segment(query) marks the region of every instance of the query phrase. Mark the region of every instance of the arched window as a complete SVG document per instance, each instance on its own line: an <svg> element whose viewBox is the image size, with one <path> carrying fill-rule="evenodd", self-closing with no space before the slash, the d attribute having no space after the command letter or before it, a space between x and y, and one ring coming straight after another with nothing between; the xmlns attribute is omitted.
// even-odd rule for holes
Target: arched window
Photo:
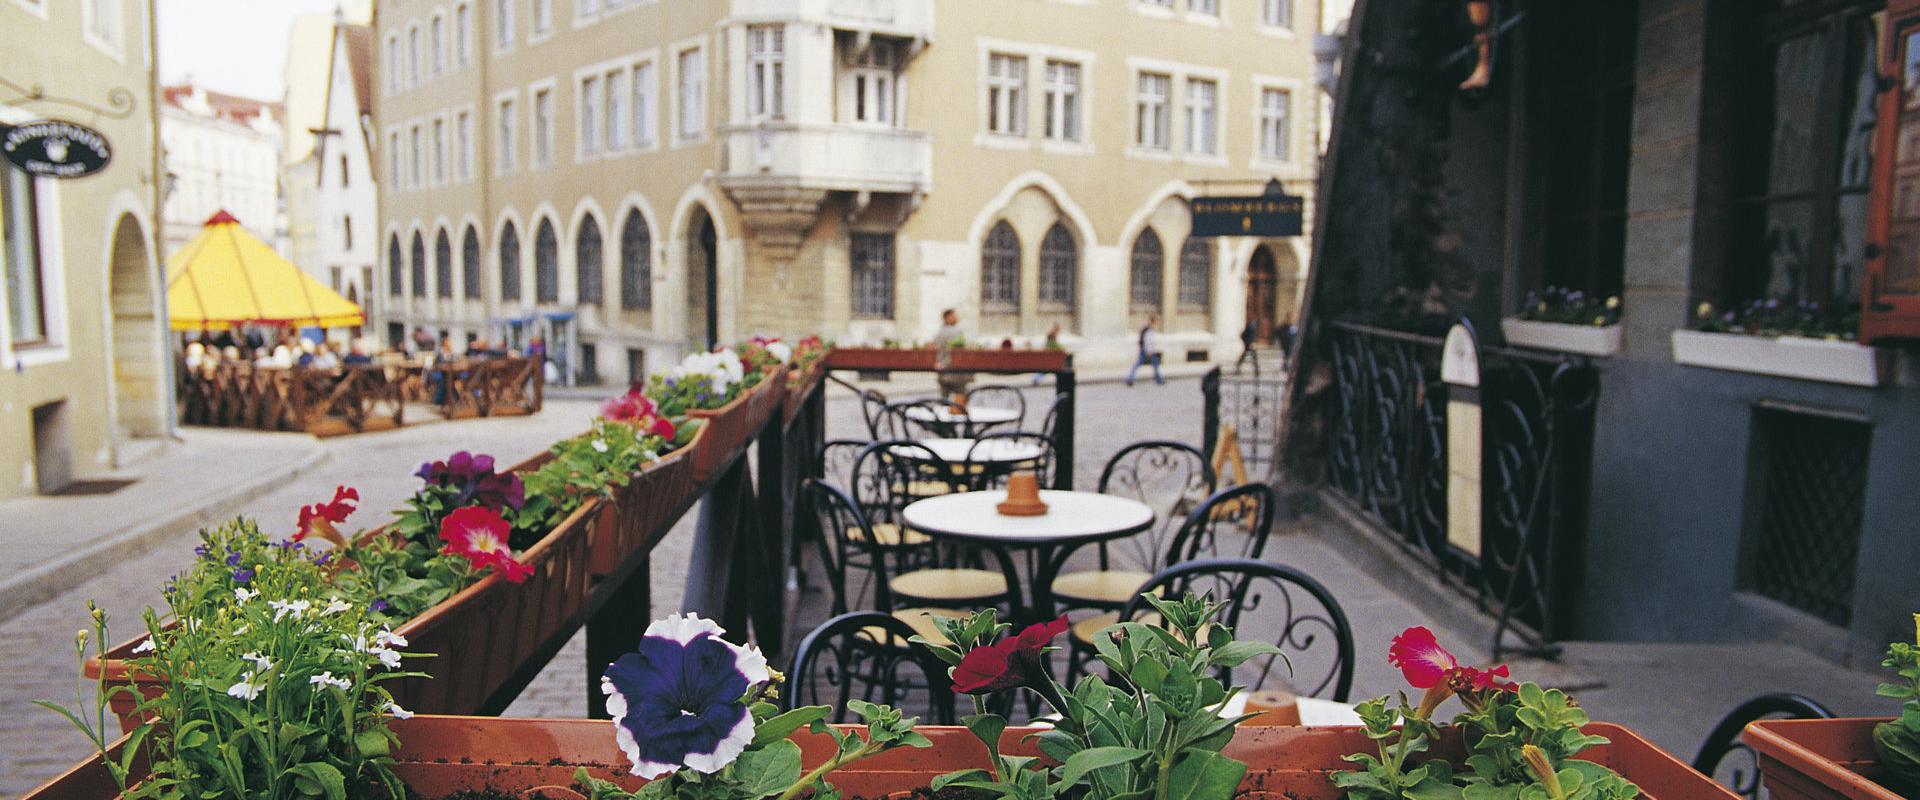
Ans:
<svg viewBox="0 0 1920 800"><path fill-rule="evenodd" d="M576 263L578 304L600 304L603 300L603 254L602 239L596 218L590 214L583 217L576 235Z"/></svg>
<svg viewBox="0 0 1920 800"><path fill-rule="evenodd" d="M549 303L558 302L557 245L557 239L554 228L550 219L543 219L536 232L535 253L536 302Z"/></svg>
<svg viewBox="0 0 1920 800"><path fill-rule="evenodd" d="M468 226L465 231L462 244L462 266L463 296L469 299L479 299L483 298L480 258L480 243L475 227Z"/></svg>
<svg viewBox="0 0 1920 800"><path fill-rule="evenodd" d="M629 213L622 228L620 257L621 261L620 284L622 308L629 309L647 310L651 308L651 280L650 231L640 212L636 210Z"/></svg>
<svg viewBox="0 0 1920 800"><path fill-rule="evenodd" d="M500 298L504 301L520 299L520 243L515 226L510 221L504 227L499 240L498 247Z"/></svg>
<svg viewBox="0 0 1920 800"><path fill-rule="evenodd" d="M1139 312L1153 312L1159 310L1162 302L1162 288L1164 252L1160 237L1151 227L1144 229L1136 239L1132 249L1130 273L1130 296L1132 310Z"/></svg>
<svg viewBox="0 0 1920 800"><path fill-rule="evenodd" d="M1063 224L1056 222L1045 235L1041 244L1038 281L1039 301L1044 310L1073 310L1078 258L1076 241Z"/></svg>
<svg viewBox="0 0 1920 800"><path fill-rule="evenodd" d="M1003 220L996 223L984 241L981 254L981 297L983 310L1002 312L1017 312L1020 304L1020 284L1021 254L1018 236L1007 222Z"/></svg>
<svg viewBox="0 0 1920 800"><path fill-rule="evenodd" d="M400 242L396 234L390 237L388 252L388 273L389 295L396 297L404 296L404 269L402 252Z"/></svg>
<svg viewBox="0 0 1920 800"><path fill-rule="evenodd" d="M443 298L452 298L453 268L450 240L444 228L438 233L435 245L435 268L436 296Z"/></svg>
<svg viewBox="0 0 1920 800"><path fill-rule="evenodd" d="M1180 256L1178 279L1178 301L1180 309L1184 311L1207 312L1210 308L1213 249L1209 240L1190 236L1183 245Z"/></svg>
<svg viewBox="0 0 1920 800"><path fill-rule="evenodd" d="M410 271L412 280L411 295L415 297L425 297L426 275L426 258L424 240L417 231L412 238L411 249L411 267Z"/></svg>

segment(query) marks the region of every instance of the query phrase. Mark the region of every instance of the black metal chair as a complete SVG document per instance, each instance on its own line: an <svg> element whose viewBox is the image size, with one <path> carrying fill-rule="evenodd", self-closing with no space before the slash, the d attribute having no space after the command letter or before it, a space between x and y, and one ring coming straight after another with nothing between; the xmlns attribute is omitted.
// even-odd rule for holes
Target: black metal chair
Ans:
<svg viewBox="0 0 1920 800"><path fill-rule="evenodd" d="M1003 487L1008 476L1015 471L1031 471L1037 474L1041 488L1053 487L1056 450L1053 440L1036 433L1016 431L990 434L977 438L969 449L967 464L959 465L967 476L969 488L977 490ZM1002 448L1020 449L1031 448L1039 450L1037 457L1021 461L997 462L987 456Z"/></svg>
<svg viewBox="0 0 1920 800"><path fill-rule="evenodd" d="M1237 639L1270 641L1286 655L1252 659L1219 678L1226 683L1260 691L1279 666L1284 684L1298 695L1348 702L1356 662L1353 630L1340 604L1320 582L1293 567L1247 558L1190 560L1159 572L1139 588L1139 592L1116 617L1095 625L1086 620L1073 626L1069 662L1070 675L1078 673L1091 653L1094 636L1101 636L1118 620L1155 623L1159 616L1139 595L1151 593L1174 598L1190 592L1228 603L1218 620L1230 628ZM1284 674L1291 662L1291 675Z"/></svg>
<svg viewBox="0 0 1920 800"><path fill-rule="evenodd" d="M951 438L957 435L958 423L940 421L941 414L947 407L946 402L929 399L917 399L886 404L874 428L875 439L909 440L929 437L940 438Z"/></svg>
<svg viewBox="0 0 1920 800"><path fill-rule="evenodd" d="M858 457L871 440L857 440L843 439L826 442L819 451L817 462L817 475L840 486L854 486L854 470Z"/></svg>
<svg viewBox="0 0 1920 800"><path fill-rule="evenodd" d="M998 428L1023 429L1026 415L1026 398L1019 388L1010 385L990 384L971 388L965 395L968 408L980 407L1012 409L1019 415L1011 422L987 423L971 423L969 434L976 437L989 433Z"/></svg>
<svg viewBox="0 0 1920 800"><path fill-rule="evenodd" d="M879 422L889 401L884 394L872 389L862 389L829 373L827 379L855 394L862 403L862 418L867 428L870 439L879 437Z"/></svg>
<svg viewBox="0 0 1920 800"><path fill-rule="evenodd" d="M1154 575L1153 571L1199 558L1236 557L1259 559L1268 540L1279 503L1278 492L1265 483L1249 483L1214 492L1189 513L1167 543L1157 562L1147 564L1145 569L1104 569L1070 572L1057 576L1052 585L1054 596L1064 608L1089 608L1116 611L1135 599L1139 587Z"/></svg>
<svg viewBox="0 0 1920 800"><path fill-rule="evenodd" d="M895 616L919 634L935 640L941 635L928 616L960 617L965 610L998 605L1017 618L1021 609L1017 575L1010 559L995 553L1000 570L939 566L930 547L918 549L874 544L880 539L857 501L840 488L814 478L803 483L803 497L823 532L816 549L832 595L831 612L837 615L852 610L866 593L864 584L856 593L847 587L848 570L861 565L872 573L872 608ZM911 556L915 564L926 563L926 567L904 566ZM850 563L863 558L865 564Z"/></svg>
<svg viewBox="0 0 1920 800"><path fill-rule="evenodd" d="M950 725L955 723L953 698L945 665L908 639L916 633L913 627L889 614L874 612L852 612L833 617L808 634L798 646L787 674L788 683L782 694L782 708L789 710L802 705L826 705L834 709L831 722L848 723L847 701L854 698L904 708L910 713L923 714L924 723ZM923 695L924 704L909 700Z"/></svg>
<svg viewBox="0 0 1920 800"><path fill-rule="evenodd" d="M1098 493L1130 498L1147 505L1156 513L1155 525L1146 532L1112 544L1123 549L1136 566L1151 566L1158 562L1168 541L1196 504L1215 493L1218 479L1205 454L1193 446L1174 441L1148 440L1126 446L1109 459L1103 469L1097 488ZM1111 569L1109 542L1098 544L1099 569Z"/></svg>
<svg viewBox="0 0 1920 800"><path fill-rule="evenodd" d="M1750 800L1757 800L1763 794L1756 754L1738 738L1749 723L1766 718L1802 719L1834 717L1833 712L1812 699L1794 693L1771 693L1754 697L1740 704L1720 720L1708 735L1692 764L1693 768Z"/></svg>
<svg viewBox="0 0 1920 800"><path fill-rule="evenodd" d="M1070 397L1067 393L1061 392L1056 394L1049 406L1042 425L1041 434L1051 440L1057 440L1056 434L1058 417Z"/></svg>

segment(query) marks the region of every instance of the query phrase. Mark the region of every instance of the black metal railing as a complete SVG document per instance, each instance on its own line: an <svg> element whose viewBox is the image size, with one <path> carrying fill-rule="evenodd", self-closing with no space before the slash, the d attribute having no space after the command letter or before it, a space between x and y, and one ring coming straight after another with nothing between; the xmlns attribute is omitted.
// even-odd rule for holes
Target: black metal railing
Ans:
<svg viewBox="0 0 1920 800"><path fill-rule="evenodd" d="M1271 367L1263 374L1257 359L1250 372L1225 372L1220 366L1210 370L1202 379L1203 407L1202 448L1210 462L1217 463L1216 451L1222 426L1230 426L1235 433L1241 459L1251 480L1264 480L1272 473L1277 456L1277 430L1282 418L1282 407L1286 392L1286 373Z"/></svg>
<svg viewBox="0 0 1920 800"><path fill-rule="evenodd" d="M1581 545L1591 464L1592 410L1598 374L1585 358L1505 348L1480 348L1482 495L1478 555L1453 546L1448 542L1448 385L1440 379L1441 338L1336 321L1328 327L1328 349L1336 393L1327 422L1327 476L1329 486L1357 511L1398 536L1398 543L1433 567L1439 580L1468 594L1480 608L1497 617L1492 647L1495 657L1516 649L1551 655L1566 618L1566 597L1578 586L1577 560L1567 554ZM1506 642L1509 631L1521 641L1517 649Z"/></svg>

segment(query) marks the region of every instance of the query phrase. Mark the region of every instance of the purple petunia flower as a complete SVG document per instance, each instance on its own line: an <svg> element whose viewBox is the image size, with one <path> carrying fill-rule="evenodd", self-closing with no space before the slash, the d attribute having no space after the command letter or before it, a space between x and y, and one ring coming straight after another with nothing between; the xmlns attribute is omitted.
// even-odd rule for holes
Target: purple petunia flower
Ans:
<svg viewBox="0 0 1920 800"><path fill-rule="evenodd" d="M236 571L233 576L235 583L244 585L249 583L255 575L255 570L249 568Z"/></svg>
<svg viewBox="0 0 1920 800"><path fill-rule="evenodd" d="M608 696L607 709L615 720L616 742L633 763L632 774L651 779L685 767L711 775L734 761L753 739L754 720L742 700L750 688L770 680L766 659L756 648L735 646L720 637L725 632L713 622L691 614L670 616L650 624L636 652L621 657L604 672L600 688Z"/></svg>
<svg viewBox="0 0 1920 800"><path fill-rule="evenodd" d="M388 611L391 607L389 603L383 599L375 599L369 606L370 610L380 613Z"/></svg>
<svg viewBox="0 0 1920 800"><path fill-rule="evenodd" d="M236 552L229 552L226 559L226 564L229 566L236 566L239 564L241 557L240 553Z"/></svg>

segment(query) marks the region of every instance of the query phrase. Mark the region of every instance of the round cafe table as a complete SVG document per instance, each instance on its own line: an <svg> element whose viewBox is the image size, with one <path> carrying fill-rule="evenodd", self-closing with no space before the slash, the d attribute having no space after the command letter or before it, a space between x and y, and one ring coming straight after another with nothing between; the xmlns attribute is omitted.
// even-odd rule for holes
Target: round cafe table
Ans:
<svg viewBox="0 0 1920 800"><path fill-rule="evenodd" d="M1022 441L992 440L976 449L977 438L938 438L915 440L948 464L965 464L998 465L1031 461L1044 455L1042 449L1037 445ZM917 450L897 445L889 450L895 455L909 459L919 454Z"/></svg>
<svg viewBox="0 0 1920 800"><path fill-rule="evenodd" d="M970 405L964 413L955 413L946 405L935 406L916 406L906 409L905 415L908 419L938 431L960 431L966 436L973 436L977 431L1017 421L1021 414L1014 409L986 406Z"/></svg>
<svg viewBox="0 0 1920 800"><path fill-rule="evenodd" d="M1032 580L1029 611L1034 620L1050 619L1053 607L1052 583L1069 554L1080 546L1135 534L1152 526L1156 515L1150 507L1132 499L1089 492L1042 490L1039 497L1050 507L1046 514L1035 516L1001 515L995 507L1006 499L1007 491L1000 489L937 496L913 502L902 510L902 523L935 538L999 549L1028 549L1034 551L1037 565Z"/></svg>

